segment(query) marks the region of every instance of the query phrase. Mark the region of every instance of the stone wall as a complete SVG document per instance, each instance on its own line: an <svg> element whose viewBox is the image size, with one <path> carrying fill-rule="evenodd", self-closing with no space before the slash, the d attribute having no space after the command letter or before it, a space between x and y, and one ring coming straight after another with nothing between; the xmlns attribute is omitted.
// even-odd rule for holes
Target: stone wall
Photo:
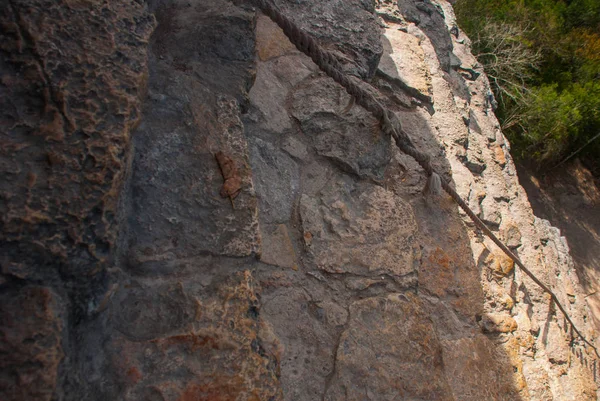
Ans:
<svg viewBox="0 0 600 401"><path fill-rule="evenodd" d="M461 214L449 198L423 196L426 177L413 160L398 151L367 112L350 102L350 96L293 47L274 23L251 7L222 0L83 1L11 0L0 4L0 94L2 249L0 288L1 399L12 400L398 400L596 400L596 362L543 293ZM487 78L469 51L469 41L456 26L451 5L445 1L334 0L277 2L281 10L340 59L346 72L369 82L380 92L381 101L401 117L404 127L473 208L543 282L552 287L577 324L589 338L595 336L565 240L547 222L536 218L518 181L508 146L490 107Z"/></svg>

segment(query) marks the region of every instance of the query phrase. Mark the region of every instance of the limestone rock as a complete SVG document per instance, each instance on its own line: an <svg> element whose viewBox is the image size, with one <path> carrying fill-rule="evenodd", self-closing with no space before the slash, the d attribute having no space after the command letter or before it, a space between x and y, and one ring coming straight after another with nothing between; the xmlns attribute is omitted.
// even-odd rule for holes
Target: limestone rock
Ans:
<svg viewBox="0 0 600 401"><path fill-rule="evenodd" d="M288 114L284 106L289 89L285 84L280 82L270 69L266 65L262 64L257 68L257 82L252 88L249 94L251 102L256 105L262 114L266 127L273 132L280 133L292 128L292 123Z"/></svg>
<svg viewBox="0 0 600 401"><path fill-rule="evenodd" d="M251 67L254 55L253 22L251 14L242 10L227 2L214 2L205 7L201 3L191 7L184 1L177 1L167 9L158 9L159 28L154 36L149 92L162 95L165 100L146 102L143 114L143 121L135 134L136 153L133 163L131 182L131 207L134 212L131 218L131 245L129 267L140 273L162 271L164 255L178 260L205 252L234 256L243 256L259 253L260 242L257 203L250 164L248 146L243 133L244 127L240 118L240 108L247 94L243 90L252 77ZM236 164L242 181L240 194L234 200L224 199L218 195L224 180L214 156L221 151ZM200 27L206 35L199 34L191 21L199 20L211 22ZM206 59L200 60L194 55L197 48L205 49ZM218 78L221 73L232 73L236 79L222 80ZM142 261L136 256L142 253L152 255L152 259ZM169 29L175 29L175 35L169 35ZM244 40L235 42L241 36Z"/></svg>
<svg viewBox="0 0 600 401"><path fill-rule="evenodd" d="M279 149L256 137L252 143L250 149L252 160L253 181L257 189L261 220L266 223L284 223L290 219L294 199L299 189L299 169L294 160Z"/></svg>
<svg viewBox="0 0 600 401"><path fill-rule="evenodd" d="M401 282L402 278L415 272L414 259L414 248L411 240L416 230L416 224L409 206L390 192L377 186L347 182L341 182L330 189L323 198L319 199L303 194L300 201L300 211L305 243L318 268L331 273L348 273L364 276L377 276L386 275Z"/></svg>
<svg viewBox="0 0 600 401"><path fill-rule="evenodd" d="M452 290L451 283L456 279L455 275L456 263L454 255L449 254L440 248L425 253L422 263L419 269L419 283L423 289L439 297L442 297Z"/></svg>
<svg viewBox="0 0 600 401"><path fill-rule="evenodd" d="M514 249L520 247L522 243L521 233L518 227L513 221L509 223L505 224L501 228L501 234L503 238L504 242L509 248Z"/></svg>
<svg viewBox="0 0 600 401"><path fill-rule="evenodd" d="M515 331L518 327L516 322L510 315L504 314L485 314L480 321L480 325L483 331L489 333L507 333Z"/></svg>
<svg viewBox="0 0 600 401"><path fill-rule="evenodd" d="M260 15L257 20L256 27L256 32L257 52L260 60L265 61L287 54L293 53L297 51L294 45L289 40L280 28L265 15Z"/></svg>
<svg viewBox="0 0 600 401"><path fill-rule="evenodd" d="M218 286L212 296L203 296L198 290L188 286L179 285L166 291L159 289L152 290L163 294L158 302L154 301L150 310L140 310L142 318L130 319L128 324L141 332L145 329L144 337L114 336L107 345L110 356L106 368L114 372L125 392L122 396L114 392L116 388L104 387L107 396L129 400L151 399L157 397L176 400L201 399L235 399L247 401L258 399L278 399L281 395L278 379L279 344L268 326L260 317L260 308L251 274L247 271L235 275ZM124 303L116 308L134 318L131 303ZM156 331L151 324L163 324L165 330ZM138 300L139 305L148 305L148 301ZM182 313L187 315L182 319Z"/></svg>
<svg viewBox="0 0 600 401"><path fill-rule="evenodd" d="M284 2L278 3L282 10L302 29L318 39L327 48L335 52L347 71L364 79L370 79L375 72L382 50L381 44L379 40L380 32L374 13L373 2L361 0L335 0L326 2L311 3L302 1L296 2Z"/></svg>
<svg viewBox="0 0 600 401"><path fill-rule="evenodd" d="M486 259L486 262L488 266L497 277L505 277L509 275L513 272L515 264L514 261L502 252L501 251L497 251L493 253L489 253Z"/></svg>
<svg viewBox="0 0 600 401"><path fill-rule="evenodd" d="M376 120L293 46L274 23L246 2L221 0L77 1L13 0L0 3L0 135L1 203L0 312L1 360L0 398L52 400L236 400L240 401L389 400L592 400L597 398L593 355L572 335L546 294L465 219L448 197L422 197L427 176L412 158L398 150ZM509 153L510 148L484 98L490 86L456 23L450 2L439 0L332 0L274 1L277 8L334 55L352 79L400 117L403 128L418 149L430 155L435 168L543 282L550 286L579 328L592 339L595 331L565 238L546 221L534 217ZM240 191L236 197L220 197L225 177L214 155L222 153L231 162Z"/></svg>
<svg viewBox="0 0 600 401"><path fill-rule="evenodd" d="M474 174L481 174L486 168L486 164L479 152L476 150L472 150L470 147L465 153L463 161L466 167Z"/></svg>
<svg viewBox="0 0 600 401"><path fill-rule="evenodd" d="M263 226L261 231L262 239L262 250L260 260L265 263L277 266L289 268L296 270L298 269L298 264L293 245L290 239L288 231L285 225L281 224L280 225L270 226Z"/></svg>
<svg viewBox="0 0 600 401"><path fill-rule="evenodd" d="M2 379L0 383L0 397L5 401L31 400L48 401L54 398L59 377L59 365L63 359L64 311L60 305L62 300L48 288L31 286L20 289L19 292L12 291L3 293L0 297L0 352L3 356L0 361L0 368L2 372Z"/></svg>
<svg viewBox="0 0 600 401"><path fill-rule="evenodd" d="M292 93L291 113L299 122L304 133L312 139L316 153L329 158L344 170L363 177L382 178L384 170L391 156L390 151L391 144L389 139L380 129L377 122L370 114L360 107L354 106L345 114L341 113L351 100L348 94L331 79L326 77L320 77L305 83Z"/></svg>
<svg viewBox="0 0 600 401"><path fill-rule="evenodd" d="M452 390L453 399L460 400L471 400L475 401L480 399L479 394L485 394L485 399L519 399L518 392L514 385L512 372L505 370L493 368L494 362L506 358L489 339L482 335L471 338L462 338L455 340L442 340L443 358L447 379L453 383Z"/></svg>
<svg viewBox="0 0 600 401"><path fill-rule="evenodd" d="M428 97L431 95L431 78L426 64L423 50L419 45L419 39L414 36L401 31L395 24L386 29L382 37L384 52L377 70L384 74L390 79L394 81L400 81L401 85L415 90Z"/></svg>
<svg viewBox="0 0 600 401"><path fill-rule="evenodd" d="M340 400L362 400L368 397L379 399L392 399L399 396L405 399L423 399L452 400L451 392L443 373L442 349L431 322L428 318L419 299L412 295L390 294L384 297L371 298L356 302L351 306L348 326L340 338L336 356L335 371L324 398L329 401Z"/></svg>
<svg viewBox="0 0 600 401"><path fill-rule="evenodd" d="M289 136L283 144L282 149L290 155L295 158L303 161L309 158L308 150L306 145L293 136Z"/></svg>
<svg viewBox="0 0 600 401"><path fill-rule="evenodd" d="M448 29L439 29L442 27L446 27L444 11L437 2L428 0L424 1L400 0L398 4L399 9L406 20L413 23L418 26L431 42L440 66L444 71L448 71L451 65L453 45L451 36Z"/></svg>
<svg viewBox="0 0 600 401"><path fill-rule="evenodd" d="M554 322L550 322L544 329L543 337L545 337L546 348L547 354L548 352L550 362L554 364L561 365L568 363L570 357L569 353L564 345L567 340L565 334L559 326Z"/></svg>
<svg viewBox="0 0 600 401"><path fill-rule="evenodd" d="M290 281L284 279L281 284L263 294L263 301L262 316L272 324L275 333L282 345L281 370L281 385L285 400L311 401L322 396L328 377L332 374L335 364L336 332L335 327L346 324L347 314L346 309L335 302L329 301L316 302L306 290L301 287L292 285Z"/></svg>
<svg viewBox="0 0 600 401"><path fill-rule="evenodd" d="M180 259L204 251L233 256L250 255L259 251L257 203L249 160L247 144L243 136L237 100L223 95L215 99L199 84L190 82L188 86L177 84L163 89L169 103L180 104L181 108L170 109L160 104L148 103L144 112L147 117L138 130L136 141L136 154L132 177L132 206L136 213L132 218L135 231L130 266L139 271L154 270L164 254L169 253ZM222 152L236 164L241 178L241 193L233 200L223 199L219 194L224 181L215 157L217 152ZM143 251L154 258L142 261L136 254ZM165 241L164 232L171 232L170 241ZM158 82L151 80L150 85L153 90ZM190 104L184 99L191 99Z"/></svg>
<svg viewBox="0 0 600 401"><path fill-rule="evenodd" d="M58 275L68 282L80 317L88 313L87 303L100 296L104 289L107 264L114 254L117 243L119 200L130 161L131 131L140 121L142 100L147 76L147 44L156 22L141 4L124 1L106 2L82 2L72 6L45 0L20 0L1 3L0 8L0 24L4 27L0 36L2 59L0 96L2 145L0 149L2 212L2 254L9 260L20 264L36 282L54 280Z"/></svg>

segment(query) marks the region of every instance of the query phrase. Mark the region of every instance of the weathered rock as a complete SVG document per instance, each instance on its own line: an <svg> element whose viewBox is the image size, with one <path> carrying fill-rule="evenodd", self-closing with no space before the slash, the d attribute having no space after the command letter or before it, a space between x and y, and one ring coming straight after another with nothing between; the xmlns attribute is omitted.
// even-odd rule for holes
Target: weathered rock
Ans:
<svg viewBox="0 0 600 401"><path fill-rule="evenodd" d="M543 330L542 337L545 338L546 351L549 357L549 361L554 364L563 365L569 362L570 357L568 347L564 347L567 340L561 328L554 322L550 321Z"/></svg>
<svg viewBox="0 0 600 401"><path fill-rule="evenodd" d="M176 85L162 89L170 104L179 106L172 108L149 101L144 113L148 116L137 132L136 145L136 155L132 178L132 207L135 212L130 224L133 231L130 267L140 272L153 270L166 253L171 253L176 258L183 258L205 252L235 256L250 255L259 251L257 204L249 162L247 145L242 135L243 127L239 118L238 102L224 95L215 99L197 82L189 82L186 86ZM242 181L241 192L235 199L224 199L219 194L224 180L215 156L216 152L222 152L236 164ZM144 260L134 256L140 252L147 256ZM165 239L165 232L172 233ZM149 88L154 89L154 80ZM184 99L192 99L188 104ZM182 83L187 80L181 76Z"/></svg>
<svg viewBox="0 0 600 401"><path fill-rule="evenodd" d="M260 15L257 20L256 31L257 54L261 61L266 61L276 57L282 56L288 54L299 53L283 32L271 19L264 15ZM253 90L257 86L253 86ZM257 81L260 83L260 79Z"/></svg>
<svg viewBox="0 0 600 401"><path fill-rule="evenodd" d="M472 150L470 147L464 154L463 162L468 169L474 174L481 174L486 168L486 164L479 152L476 150Z"/></svg>
<svg viewBox="0 0 600 401"><path fill-rule="evenodd" d="M375 72L382 51L379 26L376 19L372 2L361 0L336 0L332 1L314 3L301 1L297 2L278 2L279 8L302 29L318 39L321 44L337 55L347 71L364 79L370 79Z"/></svg>
<svg viewBox="0 0 600 401"><path fill-rule="evenodd" d="M501 227L501 235L505 243L509 248L514 249L520 247L522 243L521 237L521 233L517 225L512 222L508 222Z"/></svg>
<svg viewBox="0 0 600 401"><path fill-rule="evenodd" d="M14 357L1 360L0 396L55 400L263 400L274 401L435 399L462 400L596 399L591 355L570 333L546 294L468 224L448 197L421 197L427 176L412 158L398 151L373 117L350 100L344 89L322 74L308 57L299 53L276 25L248 5L224 0L149 0L159 25L148 43L154 21L139 2L52 2L45 0L15 0L1 5L0 86L2 149L3 238L0 277L0 333L8 339L0 348ZM535 218L516 177L508 146L483 96L490 88L456 23L448 1L378 0L378 20L371 1L357 0L276 2L277 8L334 53L346 71L370 80L377 100L397 114L417 148L431 155L433 165L556 295L585 334L593 336L580 285L564 239L546 222ZM221 196L225 179L236 186ZM130 134L135 145L130 157Z"/></svg>
<svg viewBox="0 0 600 401"><path fill-rule="evenodd" d="M160 8L157 14L160 25L153 39L149 91L161 95L161 101L147 101L143 114L144 118L135 135L136 152L131 180L132 214L130 221L130 268L139 273L161 272L164 258L182 259L207 252L233 256L245 256L258 253L260 244L257 204L246 142L240 117L240 103L245 97L244 89L252 79L253 41L253 16L225 1L220 4L188 6L188 2L176 1L168 8ZM221 151L236 164L241 180L241 191L235 199L222 198L219 194L224 179L214 155ZM200 34L192 20L210 21L217 31L211 33L207 23L202 26ZM221 73L234 73L235 79L222 81L219 77ZM194 49L204 49L206 57L198 60ZM169 29L175 29L176 35L168 35Z"/></svg>
<svg viewBox="0 0 600 401"><path fill-rule="evenodd" d="M423 1L403 0L399 0L398 5L399 9L406 20L415 24L421 29L433 44L435 53L442 69L447 72L450 69L452 57L457 58L452 54L453 46L452 39L448 29L446 28L445 17L443 10L437 2L428 0Z"/></svg>
<svg viewBox="0 0 600 401"><path fill-rule="evenodd" d="M0 96L2 144L0 150L2 217L1 251L7 262L18 264L31 280L65 280L71 291L77 316L88 314L88 302L92 304L105 291L106 269L114 253L118 233L117 219L119 199L130 160L130 133L139 120L147 73L146 60L148 39L155 25L154 19L141 4L123 1L77 2L68 6L48 0L18 0L1 3L0 8L2 54Z"/></svg>
<svg viewBox="0 0 600 401"><path fill-rule="evenodd" d="M382 178L385 168L391 156L390 151L390 140L381 130L376 120L362 108L354 106L345 114L341 113L350 102L350 97L344 90L331 79L326 77L319 77L300 86L292 93L291 113L299 122L304 133L312 139L313 145L318 154L329 158L344 170L363 177Z"/></svg>
<svg viewBox="0 0 600 401"><path fill-rule="evenodd" d="M305 243L318 268L331 273L349 273L362 276L377 276L386 275L402 283L415 273L413 236L416 231L416 224L409 205L380 187L366 184L358 184L345 180L331 186L320 199L303 194L300 201L300 211Z"/></svg>
<svg viewBox="0 0 600 401"><path fill-rule="evenodd" d="M299 190L299 169L294 160L279 149L258 138L252 139L251 148L253 180L257 189L261 221L268 223L283 223L289 221L292 211L293 202Z"/></svg>
<svg viewBox="0 0 600 401"><path fill-rule="evenodd" d="M489 333L507 333L515 331L518 327L516 322L510 315L504 314L485 314L480 321L480 325L483 331Z"/></svg>
<svg viewBox="0 0 600 401"><path fill-rule="evenodd" d="M454 270L456 267L451 259L450 255L446 254L442 249L438 248L431 252L427 252L419 269L419 283L423 289L439 297L446 295L450 289L449 283L454 280Z"/></svg>
<svg viewBox="0 0 600 401"><path fill-rule="evenodd" d="M131 318L127 323L133 330L148 329L133 337L127 332L127 339L115 335L107 345L109 359L107 369L114 373L124 391L120 394L108 386L104 386L105 398L131 400L149 399L190 400L241 400L245 401L279 399L282 393L278 384L279 345L270 328L260 317L260 306L251 274L247 271L235 275L214 288L214 294L207 296L192 286L179 283L172 288L146 288L147 293L154 292L161 294L159 300L153 300L150 308L145 310L140 307L150 303L138 297L131 298L132 290L126 290L126 299L136 299L133 304L126 302L114 307ZM139 305L140 316L136 318L134 303ZM152 324L159 324L162 329L156 330Z"/></svg>
<svg viewBox="0 0 600 401"><path fill-rule="evenodd" d="M285 225L280 224L278 225L263 225L261 230L262 242L262 249L260 257L260 260L265 263L277 266L289 268L296 270L298 269L298 263L292 242L289 236L288 231Z"/></svg>
<svg viewBox="0 0 600 401"><path fill-rule="evenodd" d="M423 49L419 45L419 39L414 36L399 30L397 26L393 25L386 29L382 38L384 52L377 69L393 82L399 81L401 89L414 90L418 91L423 97L429 97L431 89L431 78L425 62Z"/></svg>
<svg viewBox="0 0 600 401"><path fill-rule="evenodd" d="M442 340L444 370L448 381L452 383L452 395L454 400L468 400L477 401L483 398L491 400L504 399L518 400L520 397L514 385L512 372L494 367L496 361L507 358L496 347L492 342L482 335L471 338L462 338L455 340Z"/></svg>
<svg viewBox="0 0 600 401"><path fill-rule="evenodd" d="M385 297L371 298L355 302L350 308L350 315L347 328L341 335L336 355L335 371L329 384L324 399L328 401L341 400L390 399L400 397L404 399L425 399L452 400L451 390L444 375L441 347L432 324L417 297L409 293L405 295L391 294Z"/></svg>
<svg viewBox="0 0 600 401"><path fill-rule="evenodd" d="M59 364L63 361L64 310L61 305L63 301L46 287L23 287L18 291L4 292L0 297L0 351L3 356L0 360L0 398L7 401L30 400L50 400L54 398L59 377Z"/></svg>
<svg viewBox="0 0 600 401"><path fill-rule="evenodd" d="M277 133L282 133L292 128L292 122L286 108L287 99L292 88L317 69L309 58L301 53L292 45L279 27L266 16L262 15L258 17L256 29L256 47L260 61L261 60L266 62L258 62L255 83L250 90L249 96L252 103L261 113L262 129L266 128L270 131Z"/></svg>
<svg viewBox="0 0 600 401"><path fill-rule="evenodd" d="M265 128L276 133L281 133L292 128L292 122L285 107L285 104L289 89L285 83L280 82L267 65L261 64L257 69L257 81L250 91L250 101L255 104L262 114L262 119L265 123Z"/></svg>
<svg viewBox="0 0 600 401"><path fill-rule="evenodd" d="M497 201L490 196L486 196L481 202L481 212L479 216L485 223L494 228L498 228L502 221L502 213Z"/></svg>
<svg viewBox="0 0 600 401"><path fill-rule="evenodd" d="M145 341L163 337L169 334L180 332L188 328L195 317L195 303L186 296L181 286L164 286L145 288L140 285L131 284L128 289L119 291L113 298L115 312L114 317L117 330L125 335L132 341Z"/></svg>
<svg viewBox="0 0 600 401"><path fill-rule="evenodd" d="M64 383L77 383L77 370L70 364L76 359L81 346L74 338L73 328L96 312L107 288L108 267L114 264L118 238L121 195L131 160L131 132L140 121L142 100L148 75L147 52L148 40L155 26L155 20L142 3L125 1L57 2L45 0L14 0L0 3L0 110L0 188L2 227L0 246L3 279L0 318L2 366L0 398L8 400L26 399L37 400L64 399L71 396ZM71 397L79 398L76 389Z"/></svg>
<svg viewBox="0 0 600 401"><path fill-rule="evenodd" d="M308 150L306 145L293 136L289 136L284 142L281 148L290 155L295 158L303 161L309 158Z"/></svg>
<svg viewBox="0 0 600 401"><path fill-rule="evenodd" d="M327 382L327 378L332 374L335 363L336 332L331 326L345 325L347 317L346 309L333 302L322 303L314 301L310 295L305 289L292 286L290 282L286 280L273 290L265 293L263 299L264 306L262 310L263 317L270 321L278 338L282 345L281 370L281 384L285 400L308 401L321 398Z"/></svg>
<svg viewBox="0 0 600 401"><path fill-rule="evenodd" d="M500 251L498 251L493 253L489 253L485 260L488 268L498 277L505 277L509 275L513 272L515 264L513 260Z"/></svg>
<svg viewBox="0 0 600 401"><path fill-rule="evenodd" d="M505 166L507 161L504 150L502 146L497 146L495 147L494 148L494 159L499 165L503 167Z"/></svg>

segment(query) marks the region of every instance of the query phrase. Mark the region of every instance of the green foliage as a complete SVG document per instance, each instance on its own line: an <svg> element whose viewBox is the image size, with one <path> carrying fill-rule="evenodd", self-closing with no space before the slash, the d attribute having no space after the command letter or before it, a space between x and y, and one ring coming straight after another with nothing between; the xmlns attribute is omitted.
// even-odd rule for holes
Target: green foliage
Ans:
<svg viewBox="0 0 600 401"><path fill-rule="evenodd" d="M456 14L460 25L472 39L474 53L488 73L492 87L500 104L497 114L517 156L534 159L542 165L555 163L584 145L581 155L591 160L600 157L600 141L587 143L600 132L600 0L459 0L455 5Z"/></svg>

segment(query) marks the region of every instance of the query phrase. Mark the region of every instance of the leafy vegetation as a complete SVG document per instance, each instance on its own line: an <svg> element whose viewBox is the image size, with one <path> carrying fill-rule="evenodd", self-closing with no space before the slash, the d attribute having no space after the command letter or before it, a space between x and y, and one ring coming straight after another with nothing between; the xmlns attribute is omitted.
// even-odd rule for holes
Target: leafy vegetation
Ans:
<svg viewBox="0 0 600 401"><path fill-rule="evenodd" d="M600 173L600 38L600 0L457 0L455 8L459 24L472 39L473 52L485 69L499 104L497 114L505 131L513 145L513 150L517 157L535 160L541 166L551 166L577 152L596 173Z"/></svg>

